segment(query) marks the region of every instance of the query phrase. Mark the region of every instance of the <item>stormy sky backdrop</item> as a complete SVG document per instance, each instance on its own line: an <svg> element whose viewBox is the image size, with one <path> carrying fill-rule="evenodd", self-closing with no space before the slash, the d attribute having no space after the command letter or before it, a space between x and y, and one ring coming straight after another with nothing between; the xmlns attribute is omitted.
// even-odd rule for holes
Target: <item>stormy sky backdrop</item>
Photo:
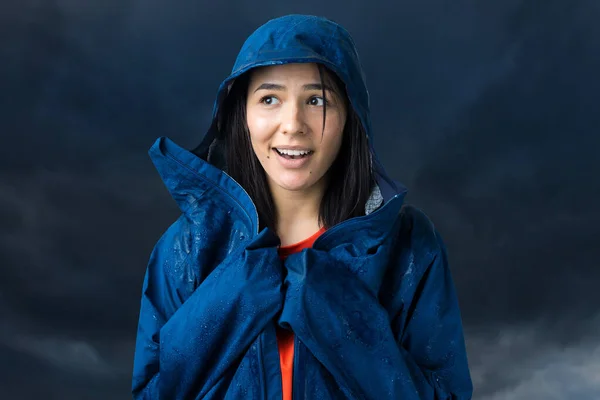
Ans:
<svg viewBox="0 0 600 400"><path fill-rule="evenodd" d="M600 211L600 157L600 3L596 0L397 1L269 1L9 0L0 3L0 361L0 399L130 399L131 371L143 275L152 246L179 213L146 154L156 137L167 136L188 149L198 143L208 124L217 87L229 71L246 36L268 19L291 12L324 15L344 25L354 35L371 95L375 146L390 175L410 188L407 201L425 210L444 236L461 304L476 400L529 400L600 399Z"/></svg>

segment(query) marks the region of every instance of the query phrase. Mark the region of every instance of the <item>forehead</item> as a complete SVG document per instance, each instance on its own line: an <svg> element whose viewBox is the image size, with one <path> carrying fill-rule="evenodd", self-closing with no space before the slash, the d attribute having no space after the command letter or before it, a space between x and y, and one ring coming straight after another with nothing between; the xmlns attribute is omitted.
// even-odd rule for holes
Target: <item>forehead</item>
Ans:
<svg viewBox="0 0 600 400"><path fill-rule="evenodd" d="M251 85L269 81L296 81L304 83L307 81L314 82L319 82L319 72L315 63L292 63L286 64L261 67L252 70L250 76L250 81Z"/></svg>

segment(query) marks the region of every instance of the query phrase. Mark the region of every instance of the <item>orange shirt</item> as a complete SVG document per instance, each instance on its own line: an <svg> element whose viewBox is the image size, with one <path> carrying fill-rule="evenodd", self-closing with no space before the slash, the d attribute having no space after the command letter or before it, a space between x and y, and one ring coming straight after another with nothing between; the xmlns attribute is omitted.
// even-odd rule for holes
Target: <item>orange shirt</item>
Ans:
<svg viewBox="0 0 600 400"><path fill-rule="evenodd" d="M282 376L282 382L283 400L292 400L292 395L293 360L294 354L294 336L293 332L277 327L277 338ZM318 237L326 230L323 228L310 237L293 245L283 246L279 248L279 257L283 260L290 255L301 251L306 248L310 248Z"/></svg>

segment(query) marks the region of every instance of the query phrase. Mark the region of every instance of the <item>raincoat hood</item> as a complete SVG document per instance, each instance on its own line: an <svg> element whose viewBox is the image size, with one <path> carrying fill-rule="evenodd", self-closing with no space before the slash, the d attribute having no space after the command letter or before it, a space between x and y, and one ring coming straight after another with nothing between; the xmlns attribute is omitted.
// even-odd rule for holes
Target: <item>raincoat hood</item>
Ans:
<svg viewBox="0 0 600 400"><path fill-rule="evenodd" d="M294 63L320 63L335 73L344 83L351 105L358 116L366 133L371 151L373 171L378 188L385 202L396 195L403 195L406 191L405 187L389 178L378 158L374 149L370 115L370 102L365 77L353 39L347 30L333 21L322 17L306 15L287 15L267 22L252 33L243 44L230 74L219 87L213 109L211 125L201 144L193 151L202 159L212 162L211 155L215 150L218 136L217 123L220 109L235 79L241 75L256 67Z"/></svg>

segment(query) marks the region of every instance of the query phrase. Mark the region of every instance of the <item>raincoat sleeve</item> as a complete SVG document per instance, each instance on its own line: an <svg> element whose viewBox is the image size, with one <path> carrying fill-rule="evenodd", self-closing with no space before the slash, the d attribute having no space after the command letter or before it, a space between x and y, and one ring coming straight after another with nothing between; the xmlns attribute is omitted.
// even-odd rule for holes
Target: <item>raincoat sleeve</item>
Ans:
<svg viewBox="0 0 600 400"><path fill-rule="evenodd" d="M281 307L281 283L280 266L275 247L270 247L268 233L261 234L248 245L242 246L228 255L202 282L196 283L198 273L204 266L194 263L194 240L199 240L190 223L183 217L168 229L155 246L150 258L144 278L134 360L132 391L134 399L176 399L217 398L233 372L231 367L237 362L262 329Z"/></svg>
<svg viewBox="0 0 600 400"><path fill-rule="evenodd" d="M468 365L459 306L448 265L445 248L440 237L424 216L415 219L412 231L377 251L390 253L386 274L376 281L365 271L359 271L366 262L351 255L338 254L331 259L322 258L317 252L309 253L303 267L293 267L285 281L288 286L282 319L285 323L289 323L306 346L332 375L343 393L350 398L374 399L433 400L469 400L472 395L472 385Z"/></svg>
<svg viewBox="0 0 600 400"><path fill-rule="evenodd" d="M414 399L457 400L471 400L473 390L468 363L461 317L458 300L448 263L446 249L439 232L433 230L435 246L426 250L431 252L431 260L423 265L414 264L399 268L403 273L398 292L390 296L393 302L390 309L395 310L391 326L382 329L393 332L398 348L396 363L402 377L410 377L410 382L402 389L418 394ZM413 273L417 273L415 282L408 276ZM411 300L402 296L410 293ZM423 258L427 261L424 251Z"/></svg>

